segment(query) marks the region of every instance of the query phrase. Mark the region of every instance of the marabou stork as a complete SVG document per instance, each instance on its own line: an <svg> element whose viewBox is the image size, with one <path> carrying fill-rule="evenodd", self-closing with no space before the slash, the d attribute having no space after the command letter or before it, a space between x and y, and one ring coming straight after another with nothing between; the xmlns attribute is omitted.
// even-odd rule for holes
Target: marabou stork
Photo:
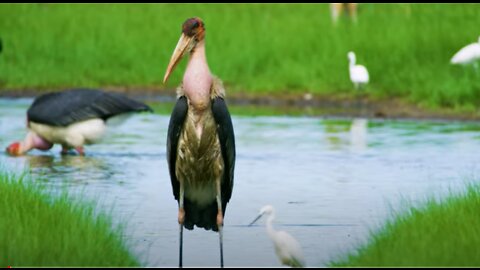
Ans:
<svg viewBox="0 0 480 270"><path fill-rule="evenodd" d="M205 51L205 27L203 21L199 18L189 18L183 24L181 36L171 58L164 77L164 84L176 65L185 54L189 53L189 59L183 78L183 82L177 90L178 97L171 116L168 129L167 148L167 158L168 162L173 194L179 205L178 220L180 226L179 265L182 266L182 251L183 227L193 231L194 226L219 232L220 248L220 263L223 268L223 220L227 204L232 195L235 157L235 147L234 132L231 118L224 99L225 91L221 80L211 74L207 63Z"/></svg>
<svg viewBox="0 0 480 270"><path fill-rule="evenodd" d="M57 143L62 145L62 154L66 154L70 149L74 148L80 155L84 155L83 144L92 144L99 140L103 135L106 129L106 121L111 117L128 112L153 111L150 107L145 104L131 99L120 93L113 93L90 89L73 89L68 91L47 93L36 98L30 107L27 112L27 127L29 130L23 142L15 142L6 148L6 152L12 155L22 155L34 148L41 150L47 150L51 148Z"/></svg>

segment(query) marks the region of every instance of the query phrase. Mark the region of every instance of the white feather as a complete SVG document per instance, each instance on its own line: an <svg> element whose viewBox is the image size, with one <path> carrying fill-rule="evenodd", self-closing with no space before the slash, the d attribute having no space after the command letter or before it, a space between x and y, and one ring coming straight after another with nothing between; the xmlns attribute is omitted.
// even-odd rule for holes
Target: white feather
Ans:
<svg viewBox="0 0 480 270"><path fill-rule="evenodd" d="M267 214L267 218L266 225L267 233L273 242L276 254L282 264L289 266L296 267L305 267L305 260L303 252L301 246L297 240L291 235L284 231L277 231L274 229L272 224L275 216L274 213L274 209L272 205L267 205L261 208L259 215L251 224L252 224L262 216Z"/></svg>
<svg viewBox="0 0 480 270"><path fill-rule="evenodd" d="M72 147L79 147L85 144L93 144L100 140L106 130L105 122L101 119L92 119L84 121L78 122L65 127L60 127L37 123L30 121L30 129L51 143L56 143L66 145Z"/></svg>
<svg viewBox="0 0 480 270"><path fill-rule="evenodd" d="M302 249L298 241L285 231L277 231L273 237L271 235L271 238L274 243L276 253L278 257L284 265L298 265L305 266L305 261Z"/></svg>
<svg viewBox="0 0 480 270"><path fill-rule="evenodd" d="M353 83L360 83L365 84L369 82L369 75L367 70L364 66L360 65L356 65L350 68L350 77Z"/></svg>
<svg viewBox="0 0 480 270"><path fill-rule="evenodd" d="M466 46L461 49L453 56L451 60L451 64L468 64L479 59L480 59L480 36L478 42L470 44Z"/></svg>
<svg viewBox="0 0 480 270"><path fill-rule="evenodd" d="M353 52L349 52L348 54L349 62L349 70L350 80L354 83L355 87L357 87L363 84L367 84L369 81L369 75L368 71L365 66L361 65L357 65L355 64L356 60L355 54Z"/></svg>

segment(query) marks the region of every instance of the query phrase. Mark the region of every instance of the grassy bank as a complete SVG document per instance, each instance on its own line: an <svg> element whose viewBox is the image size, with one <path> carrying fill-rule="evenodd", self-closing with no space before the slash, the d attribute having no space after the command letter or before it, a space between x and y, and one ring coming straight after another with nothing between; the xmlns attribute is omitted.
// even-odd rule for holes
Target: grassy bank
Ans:
<svg viewBox="0 0 480 270"><path fill-rule="evenodd" d="M122 235L122 228L112 229L112 223L109 217L103 214L94 214L94 205L73 201L65 194L58 196L54 196L45 189L22 177L0 172L0 267L45 266L138 266L139 262L129 253Z"/></svg>
<svg viewBox="0 0 480 270"><path fill-rule="evenodd" d="M480 254L478 248L480 244L480 219L478 213L480 206L480 186L470 185L464 194L452 194L442 201L430 199L421 207L410 207L405 211L396 214L377 232L372 233L369 242L359 248L355 254L351 254L337 261L330 264L330 266L350 267L355 266L400 266L404 267L415 266L433 267L438 266L452 267L457 266L471 267L480 265Z"/></svg>
<svg viewBox="0 0 480 270"><path fill-rule="evenodd" d="M178 69L167 86L162 85L161 80L180 33L183 20L196 15L204 19L207 31L207 53L211 70L224 80L230 92L244 92L266 94L274 92L305 93L352 96L355 92L348 78L347 51L356 51L358 62L367 66L370 72L371 82L367 90L374 98L385 99L396 97L427 107L445 107L474 111L480 100L480 73L469 67L451 66L449 60L455 52L467 44L478 40L480 20L480 4L360 4L357 25L343 17L335 27L331 22L328 5L323 4L50 4L0 4L0 36L3 41L3 51L0 57L0 89L22 89L26 88L45 89L84 86L92 87L173 88L179 83L185 62Z"/></svg>

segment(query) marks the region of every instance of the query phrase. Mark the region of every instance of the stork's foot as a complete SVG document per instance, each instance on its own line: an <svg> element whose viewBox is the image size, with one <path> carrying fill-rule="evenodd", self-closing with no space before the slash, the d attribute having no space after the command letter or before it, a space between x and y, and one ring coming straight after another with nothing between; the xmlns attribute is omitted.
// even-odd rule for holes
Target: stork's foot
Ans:
<svg viewBox="0 0 480 270"><path fill-rule="evenodd" d="M72 148L65 145L62 145L61 155L67 155L71 152L70 151ZM85 155L84 148L80 146L81 147L76 147L74 148L79 155L83 156Z"/></svg>
<svg viewBox="0 0 480 270"><path fill-rule="evenodd" d="M61 155L67 155L69 152L69 148L67 146L63 145L62 146Z"/></svg>
<svg viewBox="0 0 480 270"><path fill-rule="evenodd" d="M82 147L76 147L75 149L78 153L79 155L84 156L85 155L84 148Z"/></svg>
<svg viewBox="0 0 480 270"><path fill-rule="evenodd" d="M178 215L178 220L179 224L184 224L185 216L185 212L184 208L179 208Z"/></svg>

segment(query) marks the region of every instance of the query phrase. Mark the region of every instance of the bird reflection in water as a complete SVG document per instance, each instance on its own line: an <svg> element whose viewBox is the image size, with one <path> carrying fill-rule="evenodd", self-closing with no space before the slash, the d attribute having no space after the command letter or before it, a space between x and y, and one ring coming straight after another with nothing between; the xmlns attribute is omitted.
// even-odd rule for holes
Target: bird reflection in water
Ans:
<svg viewBox="0 0 480 270"><path fill-rule="evenodd" d="M367 147L367 138L368 120L365 118L354 118L352 121L350 128L350 141L351 149L354 151L364 151Z"/></svg>
<svg viewBox="0 0 480 270"><path fill-rule="evenodd" d="M67 155L27 155L25 158L27 167L31 174L41 176L49 176L44 179L48 182L57 183L63 183L68 182L69 185L81 185L93 181L109 181L115 173L109 165L102 159L89 156Z"/></svg>

